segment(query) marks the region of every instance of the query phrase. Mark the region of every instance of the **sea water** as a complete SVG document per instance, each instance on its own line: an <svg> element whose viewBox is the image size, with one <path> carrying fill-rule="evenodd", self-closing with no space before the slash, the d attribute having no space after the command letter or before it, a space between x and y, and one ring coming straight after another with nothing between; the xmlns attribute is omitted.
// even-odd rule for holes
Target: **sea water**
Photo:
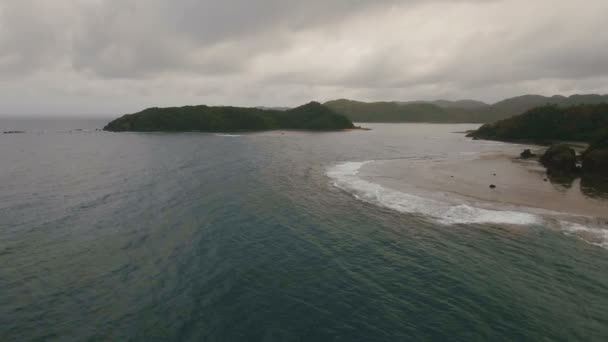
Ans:
<svg viewBox="0 0 608 342"><path fill-rule="evenodd" d="M224 135L201 133L113 133L94 131L104 126L105 120L0 120L1 130L26 130L24 134L0 134L0 341L53 340L316 341L489 340L605 341L608 337L608 250L580 239L576 234L589 227L572 225L556 230L531 213L452 204L393 190L356 178L359 167L367 161L403 158L441 160L506 149L504 143L474 142L457 133L477 125L371 124L372 131L332 132L271 132Z"/></svg>

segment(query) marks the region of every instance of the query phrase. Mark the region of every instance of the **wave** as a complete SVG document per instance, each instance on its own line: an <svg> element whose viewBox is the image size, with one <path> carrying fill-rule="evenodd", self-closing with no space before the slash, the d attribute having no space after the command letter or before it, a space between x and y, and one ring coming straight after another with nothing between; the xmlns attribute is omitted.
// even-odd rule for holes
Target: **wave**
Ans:
<svg viewBox="0 0 608 342"><path fill-rule="evenodd" d="M413 194L406 193L384 187L380 185L366 180L358 176L359 170L365 165L375 161L366 161L362 162L347 162L335 165L329 168L326 173L333 181L334 186L349 192L357 199L391 209L399 212L422 215L440 224L448 225L461 224L475 224L488 223L514 225L530 225L549 224L541 215L530 213L505 210L496 210L480 208L467 204L446 202ZM558 229L568 235L573 235L591 244L608 249L608 230L597 227L586 226L576 223L558 220Z"/></svg>
<svg viewBox="0 0 608 342"><path fill-rule="evenodd" d="M217 133L214 135L218 136L225 137L240 137L241 135L232 134Z"/></svg>
<svg viewBox="0 0 608 342"><path fill-rule="evenodd" d="M371 161L364 162L349 162L337 165L328 170L327 175L333 179L336 186L352 193L359 199L376 204L401 212L408 213L421 214L434 219L438 222L444 224L492 223L523 225L538 224L542 220L536 215L510 211L501 211L478 208L464 204L453 204L402 192L386 188L378 184L367 181L357 176L360 168Z"/></svg>
<svg viewBox="0 0 608 342"><path fill-rule="evenodd" d="M599 227L587 226L572 222L560 221L561 227L565 234L574 236L590 244L607 249L608 249L608 230Z"/></svg>

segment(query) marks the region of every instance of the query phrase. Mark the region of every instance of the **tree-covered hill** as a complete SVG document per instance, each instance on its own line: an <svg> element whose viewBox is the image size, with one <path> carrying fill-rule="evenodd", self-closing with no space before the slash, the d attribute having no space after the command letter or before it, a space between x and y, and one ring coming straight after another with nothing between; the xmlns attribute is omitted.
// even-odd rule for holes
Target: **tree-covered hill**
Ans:
<svg viewBox="0 0 608 342"><path fill-rule="evenodd" d="M484 125L474 132L468 136L484 139L508 141L529 141L546 142L559 140L564 141L579 141L592 142L604 136L608 131L608 104L579 105L568 107L560 107L553 105L538 107L516 116L493 123Z"/></svg>
<svg viewBox="0 0 608 342"><path fill-rule="evenodd" d="M369 103L343 99L326 102L325 105L333 109L333 110L346 116L355 122L448 122L449 118L446 110L436 105L427 103L417 103L403 104L395 102L377 102Z"/></svg>
<svg viewBox="0 0 608 342"><path fill-rule="evenodd" d="M283 111L257 108L226 107L194 106L159 108L149 108L140 112L126 115L114 120L105 126L103 130L116 132L125 131L137 131L142 132L165 131L173 132L182 131L203 131L207 132L230 131L251 131L283 129L324 130L336 130L354 128L352 122L344 116L335 112L328 107L316 102L312 102L296 108Z"/></svg>
<svg viewBox="0 0 608 342"><path fill-rule="evenodd" d="M326 102L325 105L346 116L355 122L425 122L448 123L489 123L511 117L540 106L553 105L560 107L565 107L584 104L591 104L608 103L608 95L574 95L569 97L559 96L548 97L537 95L526 95L511 98L489 105L482 102L469 100L453 101L440 100L434 101L390 102L375 102L369 103L343 99Z"/></svg>

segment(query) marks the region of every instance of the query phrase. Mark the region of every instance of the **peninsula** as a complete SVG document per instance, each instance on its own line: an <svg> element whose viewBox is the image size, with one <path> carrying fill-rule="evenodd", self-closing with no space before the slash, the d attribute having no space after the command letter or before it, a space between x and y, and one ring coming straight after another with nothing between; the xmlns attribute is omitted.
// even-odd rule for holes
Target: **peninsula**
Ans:
<svg viewBox="0 0 608 342"><path fill-rule="evenodd" d="M493 123L485 124L467 136L479 139L518 142L550 143L557 141L574 141L591 143L608 135L608 103L580 105L568 107L560 107L553 105L539 107L529 110L522 114Z"/></svg>

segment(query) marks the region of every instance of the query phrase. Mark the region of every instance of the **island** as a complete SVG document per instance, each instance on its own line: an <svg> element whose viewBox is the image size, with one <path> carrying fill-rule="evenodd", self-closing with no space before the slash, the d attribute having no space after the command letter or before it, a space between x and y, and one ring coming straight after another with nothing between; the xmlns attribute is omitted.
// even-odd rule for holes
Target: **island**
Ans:
<svg viewBox="0 0 608 342"><path fill-rule="evenodd" d="M137 113L125 115L108 123L103 129L106 131L119 132L187 132L191 131L210 132L256 131L285 129L323 131L352 129L356 128L348 118L317 102L312 102L292 109L284 110L261 108L249 108L225 106L208 106L204 105L162 108L149 108Z"/></svg>

